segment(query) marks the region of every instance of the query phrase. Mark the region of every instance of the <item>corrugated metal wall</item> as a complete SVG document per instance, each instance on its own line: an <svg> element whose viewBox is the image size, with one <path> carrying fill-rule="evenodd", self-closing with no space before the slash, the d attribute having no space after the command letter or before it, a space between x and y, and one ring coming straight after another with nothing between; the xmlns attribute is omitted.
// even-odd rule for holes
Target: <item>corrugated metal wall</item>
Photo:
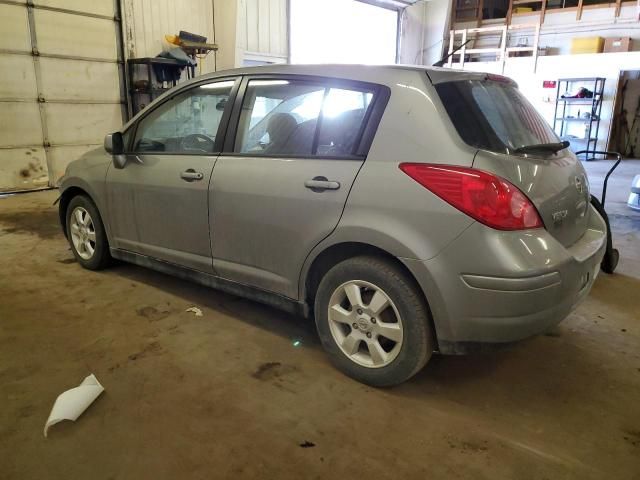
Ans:
<svg viewBox="0 0 640 480"><path fill-rule="evenodd" d="M244 59L252 55L277 61L286 60L288 53L287 0L29 0L0 0L0 156L0 191L30 189L57 184L68 163L88 150L101 145L105 134L119 128L124 120L123 55L129 57L155 56L161 51L163 36L185 30L205 36L214 42L214 13L224 20L225 35L217 41L231 54L217 69L243 65ZM203 61L202 73L214 71L217 65L213 53ZM124 46L120 32L120 13L123 17Z"/></svg>
<svg viewBox="0 0 640 480"><path fill-rule="evenodd" d="M288 57L287 22L287 0L123 0L126 52L128 57L156 56L162 49L162 40L165 34L177 34L179 30L187 30L207 37L210 42L214 42L214 13L219 31L215 38L221 49L219 56L224 57L218 62L217 69L223 69L241 66L246 55L259 55L265 57L272 57L282 60ZM203 61L203 73L214 71L216 67L213 53Z"/></svg>
<svg viewBox="0 0 640 480"><path fill-rule="evenodd" d="M166 34L178 34L181 29L207 37L209 43L214 43L213 0L123 0L123 5L125 21L125 37L126 53L128 58L145 57L153 57L162 51L162 40ZM210 53L202 63L202 73L207 73L215 70L214 54ZM236 0L216 0L223 2Z"/></svg>
<svg viewBox="0 0 640 480"><path fill-rule="evenodd" d="M119 60L119 27L114 0L36 0L32 2L0 0L0 133L0 191L30 189L57 184L68 163L86 151L102 144L105 133L117 129L123 121L123 105L121 91L121 71Z"/></svg>

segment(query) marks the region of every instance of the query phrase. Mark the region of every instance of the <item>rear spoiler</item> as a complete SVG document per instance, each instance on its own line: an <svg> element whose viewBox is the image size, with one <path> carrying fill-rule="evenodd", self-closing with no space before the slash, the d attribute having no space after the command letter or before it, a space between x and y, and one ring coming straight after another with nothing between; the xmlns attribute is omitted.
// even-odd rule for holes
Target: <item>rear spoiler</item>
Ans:
<svg viewBox="0 0 640 480"><path fill-rule="evenodd" d="M514 80L508 77L491 73L467 71L468 70L459 70L447 68L442 68L432 67L426 69L426 73L433 85L446 82L463 81L473 80L478 81L490 80L509 84L517 88L518 86Z"/></svg>

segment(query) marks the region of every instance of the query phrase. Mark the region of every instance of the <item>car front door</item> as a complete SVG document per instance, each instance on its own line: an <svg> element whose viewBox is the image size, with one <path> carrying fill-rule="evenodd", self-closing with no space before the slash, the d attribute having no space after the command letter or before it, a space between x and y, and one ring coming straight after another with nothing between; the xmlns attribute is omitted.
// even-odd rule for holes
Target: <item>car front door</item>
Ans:
<svg viewBox="0 0 640 480"><path fill-rule="evenodd" d="M237 78L206 82L179 92L156 107L139 120L132 131L124 168L110 167L106 179L109 215L114 247L150 256L154 258L206 272L212 272L208 201L208 189L211 176L222 142L223 130L229 114L231 93Z"/></svg>
<svg viewBox="0 0 640 480"><path fill-rule="evenodd" d="M210 208L214 230L212 248L214 269L222 277L293 298L298 295L298 280L302 264L313 247L332 232L339 220L350 189L363 162L374 131L368 125L378 124L372 111L379 112L384 97L377 86L308 78L285 77L253 78L244 79L230 119L230 133L225 140L225 152L218 158L211 184Z"/></svg>

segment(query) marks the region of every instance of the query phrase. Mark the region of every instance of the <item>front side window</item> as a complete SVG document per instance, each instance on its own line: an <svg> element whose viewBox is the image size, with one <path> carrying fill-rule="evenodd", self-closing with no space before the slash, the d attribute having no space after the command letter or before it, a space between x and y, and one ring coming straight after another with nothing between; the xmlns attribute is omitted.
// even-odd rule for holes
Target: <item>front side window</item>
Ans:
<svg viewBox="0 0 640 480"><path fill-rule="evenodd" d="M257 155L295 155L350 156L354 155L367 112L371 105L374 93L368 90L336 88L313 82L292 80L251 80L247 86L239 123L235 148L236 152Z"/></svg>
<svg viewBox="0 0 640 480"><path fill-rule="evenodd" d="M137 153L166 153L205 154L214 152L216 135L232 89L234 81L228 80L198 86L180 94L159 107L142 119L138 125L132 150Z"/></svg>
<svg viewBox="0 0 640 480"><path fill-rule="evenodd" d="M512 83L487 79L445 82L436 85L436 89L451 120L464 142L472 146L492 151L508 153L522 147L561 142L556 134L530 103Z"/></svg>

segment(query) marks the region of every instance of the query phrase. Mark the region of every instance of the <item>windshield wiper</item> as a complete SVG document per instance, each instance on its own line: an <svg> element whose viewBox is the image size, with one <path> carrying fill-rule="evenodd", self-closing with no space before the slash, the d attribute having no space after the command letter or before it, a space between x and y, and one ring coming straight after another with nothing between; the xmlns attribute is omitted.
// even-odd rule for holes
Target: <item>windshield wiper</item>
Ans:
<svg viewBox="0 0 640 480"><path fill-rule="evenodd" d="M549 152L556 153L561 150L565 149L570 146L570 141L563 141L559 143L548 143L528 145L519 147L514 150L514 153L519 153L542 152Z"/></svg>

